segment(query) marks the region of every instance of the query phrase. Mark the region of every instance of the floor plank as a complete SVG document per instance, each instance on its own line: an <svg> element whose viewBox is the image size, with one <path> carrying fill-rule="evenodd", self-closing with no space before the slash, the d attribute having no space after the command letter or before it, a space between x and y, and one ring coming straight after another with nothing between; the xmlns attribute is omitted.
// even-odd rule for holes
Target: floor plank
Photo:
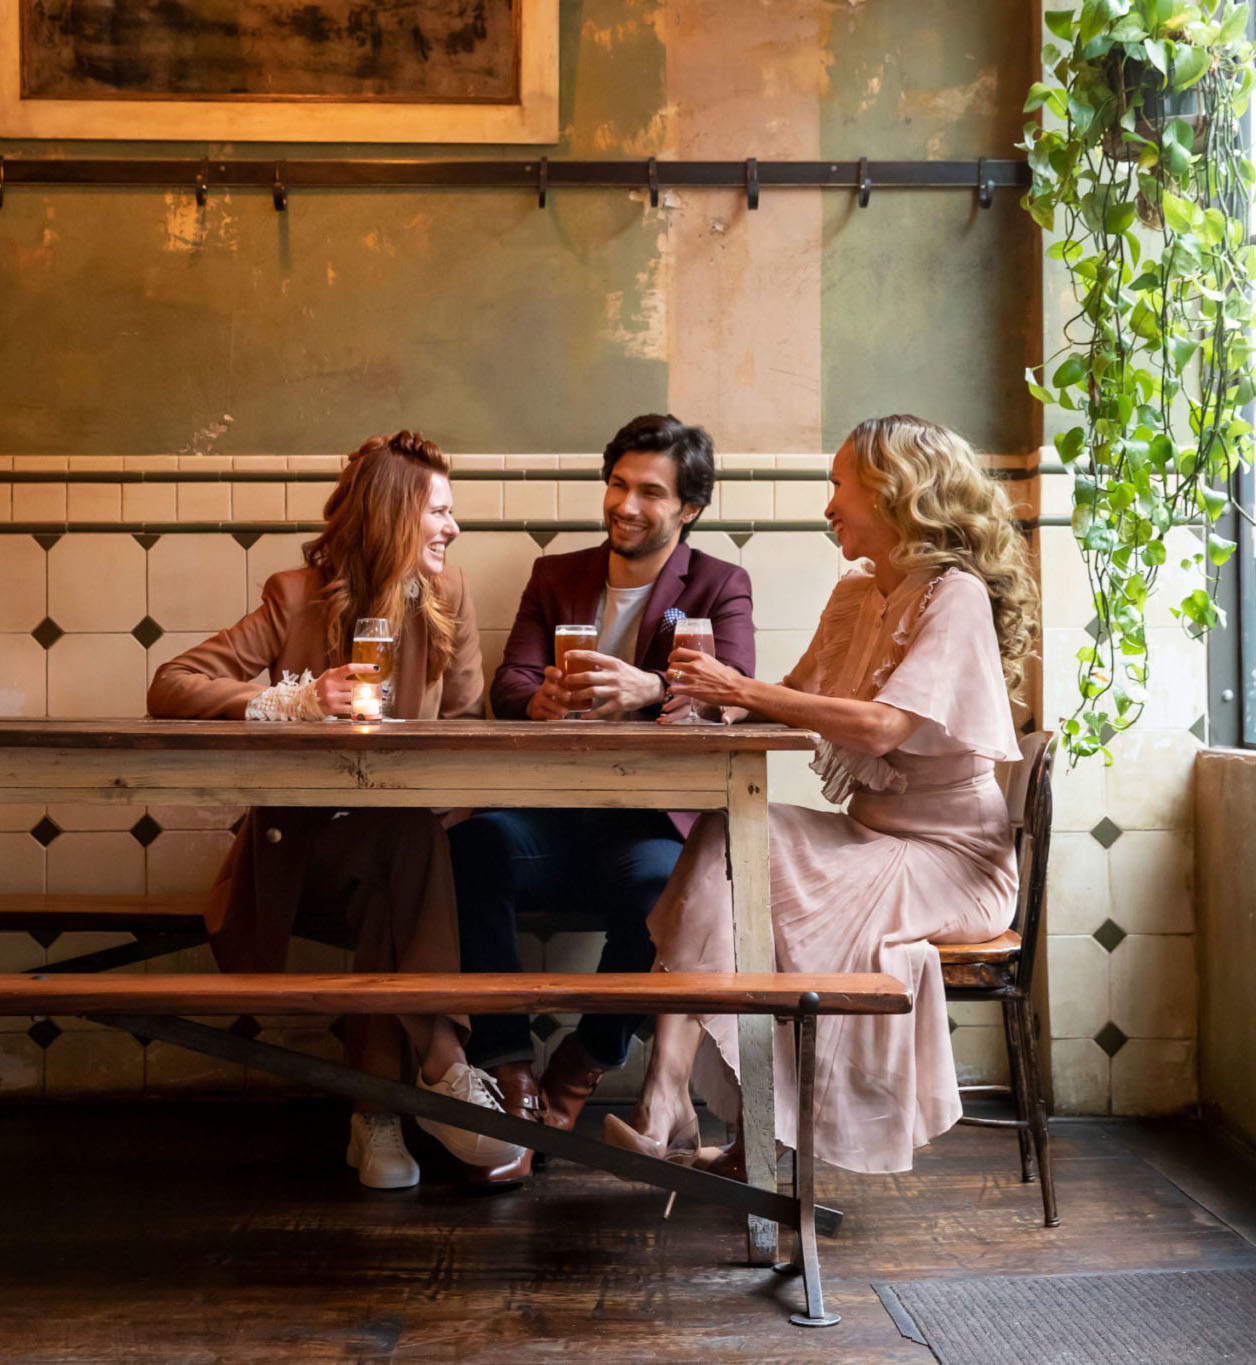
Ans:
<svg viewBox="0 0 1256 1365"><path fill-rule="evenodd" d="M1053 1131L1062 1226L1042 1228L1038 1188L1018 1180L1014 1138L991 1130L957 1129L924 1151L911 1174L873 1177L826 1170L820 1196L847 1214L840 1237L821 1242L827 1305L845 1317L839 1327L813 1332L788 1326L787 1313L801 1304L801 1284L744 1265L745 1237L735 1214L683 1200L663 1222L664 1194L558 1161L521 1192L494 1199L469 1199L447 1180L438 1156L423 1148L424 1183L417 1193L363 1191L343 1164L344 1114L335 1103L303 1100L264 1103L56 1106L0 1109L0 1168L5 1174L0 1239L0 1358L15 1365L106 1365L126 1361L192 1365L244 1362L541 1362L595 1358L600 1362L875 1362L879 1365L929 1365L928 1349L901 1339L870 1288L871 1280L925 1276L1254 1265L1256 1248L1235 1230L1252 1211L1241 1168L1211 1191L1189 1174L1210 1167L1210 1141L1198 1129L1157 1137L1155 1127L1116 1122L1057 1122ZM1219 1201L1230 1225L1204 1206Z"/></svg>

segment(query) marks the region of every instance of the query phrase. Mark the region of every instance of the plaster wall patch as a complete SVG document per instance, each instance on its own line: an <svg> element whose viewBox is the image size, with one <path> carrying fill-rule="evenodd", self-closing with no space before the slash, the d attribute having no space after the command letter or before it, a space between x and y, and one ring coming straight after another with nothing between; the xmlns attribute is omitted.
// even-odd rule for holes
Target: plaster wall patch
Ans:
<svg viewBox="0 0 1256 1365"><path fill-rule="evenodd" d="M625 316L625 295L623 291L611 291L605 297L603 336L623 349L626 355L639 359L662 360L667 359L668 312L663 251L664 239L659 237L660 255L653 260L648 268L636 276L638 289L635 311Z"/></svg>

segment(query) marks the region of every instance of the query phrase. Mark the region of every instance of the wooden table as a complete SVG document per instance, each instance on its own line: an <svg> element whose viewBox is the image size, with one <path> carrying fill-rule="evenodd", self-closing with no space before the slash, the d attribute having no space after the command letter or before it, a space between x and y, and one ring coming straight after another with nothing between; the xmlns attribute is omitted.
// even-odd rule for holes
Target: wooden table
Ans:
<svg viewBox="0 0 1256 1365"><path fill-rule="evenodd" d="M649 723L450 721L357 725L346 722L266 724L240 721L164 721L123 719L88 721L0 721L0 802L193 805L586 807L727 810L736 969L764 973L774 967L769 898L767 753L774 750L811 750L818 738L809 732L764 725L662 727ZM776 1188L771 1017L743 1014L738 1024L747 1169L753 1185ZM750 1257L759 1262L775 1255L775 1226L751 1218Z"/></svg>

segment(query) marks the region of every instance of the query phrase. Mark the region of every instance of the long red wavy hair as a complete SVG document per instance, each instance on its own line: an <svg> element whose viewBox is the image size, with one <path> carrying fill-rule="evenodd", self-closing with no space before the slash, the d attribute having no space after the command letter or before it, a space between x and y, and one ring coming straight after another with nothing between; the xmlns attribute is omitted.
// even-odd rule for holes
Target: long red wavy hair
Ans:
<svg viewBox="0 0 1256 1365"><path fill-rule="evenodd" d="M454 652L455 622L438 580L420 573L421 517L430 497L432 474L449 474L449 462L439 448L419 434L404 430L391 437L373 436L352 453L325 507L326 528L302 549L306 564L318 572L323 582L322 600L326 606L328 655L335 662L349 659L354 625L359 617L386 617L399 646L410 596L417 586L417 610L426 623L428 640L427 676L430 683L442 674Z"/></svg>

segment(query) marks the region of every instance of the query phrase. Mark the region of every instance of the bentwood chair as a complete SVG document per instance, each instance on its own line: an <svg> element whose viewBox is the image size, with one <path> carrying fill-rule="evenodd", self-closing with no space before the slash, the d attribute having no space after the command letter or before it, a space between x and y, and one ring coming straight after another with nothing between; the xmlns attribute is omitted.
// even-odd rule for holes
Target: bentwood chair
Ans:
<svg viewBox="0 0 1256 1365"><path fill-rule="evenodd" d="M1059 1224L1050 1158L1045 1101L1043 1097L1031 1001L1035 962L1038 947L1052 820L1051 772L1055 746L1053 732L1038 731L1021 739L1022 761L1012 769L1006 799L1015 841L1020 883L1015 916L1010 930L983 944L938 944L947 1001L998 1001L1001 1006L1009 1061L1010 1085L961 1086L961 1095L1003 1095L1012 1098L1016 1115L1013 1120L964 1115L959 1122L976 1126L1016 1129L1020 1147L1022 1180L1033 1181L1036 1166L1041 1185L1045 1227Z"/></svg>

